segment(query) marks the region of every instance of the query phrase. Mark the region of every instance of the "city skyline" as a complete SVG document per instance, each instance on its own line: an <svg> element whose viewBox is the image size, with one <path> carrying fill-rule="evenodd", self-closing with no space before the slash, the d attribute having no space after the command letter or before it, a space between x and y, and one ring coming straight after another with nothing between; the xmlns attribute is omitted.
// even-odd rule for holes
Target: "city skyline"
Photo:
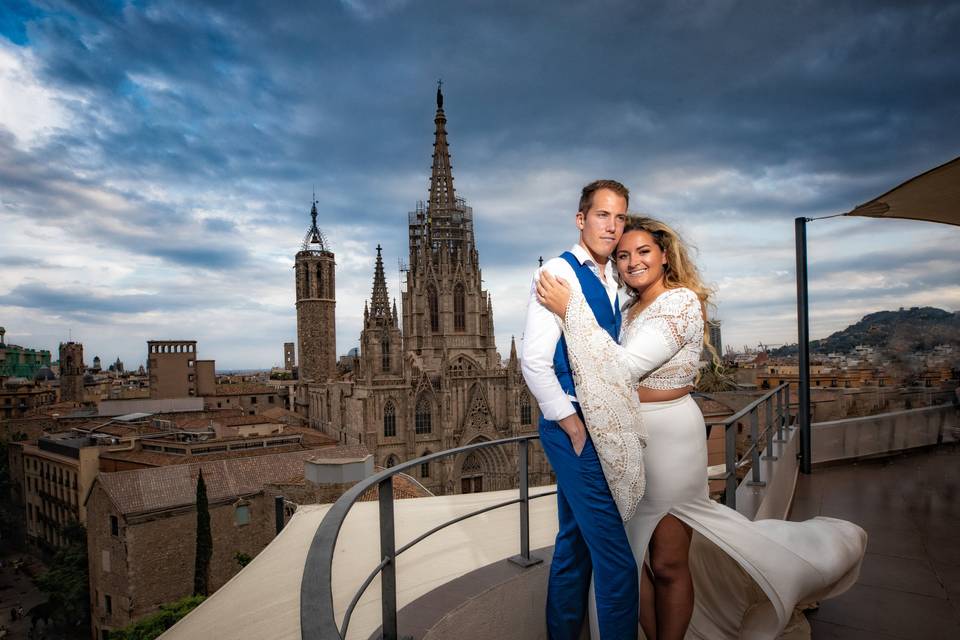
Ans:
<svg viewBox="0 0 960 640"><path fill-rule="evenodd" d="M604 3L604 11L568 4L546 14L533 5L511 3L489 9L397 1L344 2L323 7L272 3L228 10L171 3L114 4L98 12L67 3L11 3L0 22L0 150L0 223L6 234L0 262L0 319L10 343L53 350L70 336L107 364L119 356L130 369L145 361L147 339L197 339L200 356L231 370L281 365L283 343L296 339L292 262L307 227L314 189L322 227L337 258L337 352L357 347L378 244L382 244L390 296L399 299L397 259L406 259L407 214L428 192L436 78L443 78L456 191L473 207L485 286L492 294L498 349L506 356L512 335L520 338L529 283L539 256L557 255L576 240L573 217L580 186L597 177L616 177L632 189L631 209L664 218L696 245L705 279L717 287L724 345L796 342L793 217L839 214L958 154L960 134L950 123L960 90L954 39L960 8L936 2L876 8L864 3L767 5L726 2L693 12L690 5ZM874 311L914 306L960 310L958 229L929 223L834 218L809 224L812 338L822 338Z"/></svg>

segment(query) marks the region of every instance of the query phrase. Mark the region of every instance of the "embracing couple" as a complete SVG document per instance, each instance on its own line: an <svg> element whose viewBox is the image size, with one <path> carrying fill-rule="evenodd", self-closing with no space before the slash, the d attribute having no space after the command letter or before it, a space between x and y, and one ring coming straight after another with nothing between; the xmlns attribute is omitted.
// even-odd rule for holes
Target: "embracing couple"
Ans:
<svg viewBox="0 0 960 640"><path fill-rule="evenodd" d="M629 190L614 180L598 180L583 188L575 221L580 237L571 249L545 263L535 276L527 312L521 358L524 379L541 406L540 441L557 477L558 530L550 572L546 610L548 636L553 640L579 639L586 617L594 640L631 640L641 632L650 640L689 638L804 638L811 632L799 609L847 590L856 580L866 544L866 532L850 522L820 517L800 523L777 520L752 521L708 498L706 431L703 416L692 396L704 345L705 312L711 296L679 235L663 221L628 215Z"/></svg>

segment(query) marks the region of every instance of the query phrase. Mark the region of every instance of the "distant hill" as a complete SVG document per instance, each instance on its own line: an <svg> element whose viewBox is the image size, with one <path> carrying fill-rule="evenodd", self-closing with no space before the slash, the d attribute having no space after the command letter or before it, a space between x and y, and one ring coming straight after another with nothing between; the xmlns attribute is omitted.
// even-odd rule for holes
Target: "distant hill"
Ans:
<svg viewBox="0 0 960 640"><path fill-rule="evenodd" d="M811 341L810 349L811 353L849 352L857 345L871 346L890 354L905 353L928 350L939 344L953 344L960 348L960 313L953 313L933 307L915 307L896 311L882 311L869 314L856 323L824 339ZM771 350L771 356L789 356L798 354L797 343Z"/></svg>

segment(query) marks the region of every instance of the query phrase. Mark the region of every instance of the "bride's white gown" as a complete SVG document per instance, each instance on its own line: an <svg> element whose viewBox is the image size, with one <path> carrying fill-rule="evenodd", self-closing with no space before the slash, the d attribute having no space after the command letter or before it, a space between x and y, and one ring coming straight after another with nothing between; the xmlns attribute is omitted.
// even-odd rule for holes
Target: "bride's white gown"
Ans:
<svg viewBox="0 0 960 640"><path fill-rule="evenodd" d="M635 317L626 317L619 346L599 327L581 294L573 292L563 324L581 406L637 560L641 566L653 531L664 516L671 513L693 529L689 558L695 593L694 611L686 637L713 640L728 638L758 639L810 637L805 617L794 612L805 605L842 593L856 581L866 544L866 534L859 526L842 520L819 517L803 522L772 520L753 521L711 500L708 494L706 437L702 413L689 395L670 402L638 403L636 393L637 385L662 389L681 388L692 383L697 371L703 333L702 317L697 296L687 288L667 291ZM591 614L591 636L600 637Z"/></svg>

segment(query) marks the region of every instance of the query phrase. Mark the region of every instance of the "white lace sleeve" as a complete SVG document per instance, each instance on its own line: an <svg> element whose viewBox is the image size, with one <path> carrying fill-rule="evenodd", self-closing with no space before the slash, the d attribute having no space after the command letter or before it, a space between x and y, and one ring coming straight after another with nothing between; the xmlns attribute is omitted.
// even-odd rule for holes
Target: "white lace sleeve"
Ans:
<svg viewBox="0 0 960 640"><path fill-rule="evenodd" d="M650 334L657 334L670 349L670 357L664 360L662 365L650 370L649 375L643 376L640 383L643 387L663 390L683 388L693 384L699 369L699 360L703 345L703 322L701 302L694 292L685 288L677 288L662 294L625 329L622 342L637 358L649 352Z"/></svg>
<svg viewBox="0 0 960 640"><path fill-rule="evenodd" d="M636 393L638 379L633 360L597 323L594 315L582 294L572 290L563 323L569 358L574 377L577 394L589 432L613 497L623 520L630 520L645 489L643 449L646 443L646 432L643 426Z"/></svg>

